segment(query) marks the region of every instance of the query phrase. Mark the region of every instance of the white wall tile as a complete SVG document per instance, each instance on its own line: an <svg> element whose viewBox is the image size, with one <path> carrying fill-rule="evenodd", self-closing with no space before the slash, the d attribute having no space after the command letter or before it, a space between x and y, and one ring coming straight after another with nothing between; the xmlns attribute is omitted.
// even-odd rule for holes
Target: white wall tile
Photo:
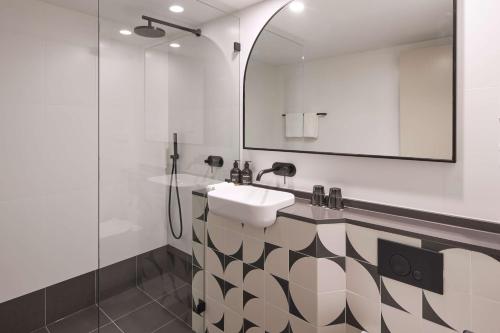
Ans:
<svg viewBox="0 0 500 333"><path fill-rule="evenodd" d="M386 305L382 305L382 319L389 330L389 332L394 332L417 333L423 332L421 326L422 322L419 316L415 316L391 307Z"/></svg>
<svg viewBox="0 0 500 333"><path fill-rule="evenodd" d="M497 260L487 255L476 252L471 252L471 265L470 269L471 283L471 293L473 296L477 296L489 299L500 303L500 261Z"/></svg>
<svg viewBox="0 0 500 333"><path fill-rule="evenodd" d="M347 303L354 316L358 322L367 332L372 333L379 333L381 330L381 311L379 302L375 302L371 300L353 293L347 292Z"/></svg>
<svg viewBox="0 0 500 333"><path fill-rule="evenodd" d="M436 294L428 291L424 291L424 295L434 312L448 325L456 331L461 332L467 329L470 324L470 296L469 294L452 291L448 291L443 295Z"/></svg>
<svg viewBox="0 0 500 333"><path fill-rule="evenodd" d="M374 302L380 302L380 292L379 290L380 278L377 273L375 278L371 275L368 269L372 269L376 272L376 268L367 264L363 264L355 259L346 258L346 270L347 290L356 294L364 297Z"/></svg>
<svg viewBox="0 0 500 333"><path fill-rule="evenodd" d="M0 263L7 273L5 283L0 290L0 302L62 281L96 269L98 260L97 189L97 119L98 115L97 104L97 18L37 1L5 1L0 2L0 43L7 46L0 55L0 71L2 75L0 82L0 153L3 157L0 169L0 199L1 215L0 234L12 237L2 237L2 253L10 253L0 259Z"/></svg>
<svg viewBox="0 0 500 333"><path fill-rule="evenodd" d="M444 258L444 270L443 274L444 282L444 293L451 291L456 291L466 293L470 293L471 279L471 275L470 271L471 267L471 252L467 250L454 248L442 251Z"/></svg>
<svg viewBox="0 0 500 333"><path fill-rule="evenodd" d="M499 330L500 324L500 318L498 314L500 313L500 303L477 297L472 296L471 301L471 320L470 329L472 332L476 332L480 333L485 332L495 332Z"/></svg>
<svg viewBox="0 0 500 333"><path fill-rule="evenodd" d="M321 242L329 251L335 255L340 256L345 256L346 240L345 233L346 235L346 224L342 223L336 224L322 224L317 226L318 235Z"/></svg>

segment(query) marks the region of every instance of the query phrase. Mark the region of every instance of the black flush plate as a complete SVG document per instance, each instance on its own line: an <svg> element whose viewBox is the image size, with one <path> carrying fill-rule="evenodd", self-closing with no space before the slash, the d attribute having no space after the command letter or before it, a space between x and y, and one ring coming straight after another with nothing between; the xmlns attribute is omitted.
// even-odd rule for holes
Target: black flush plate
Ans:
<svg viewBox="0 0 500 333"><path fill-rule="evenodd" d="M381 239L378 239L378 270L380 275L411 285L443 295L443 254L428 250L409 246Z"/></svg>

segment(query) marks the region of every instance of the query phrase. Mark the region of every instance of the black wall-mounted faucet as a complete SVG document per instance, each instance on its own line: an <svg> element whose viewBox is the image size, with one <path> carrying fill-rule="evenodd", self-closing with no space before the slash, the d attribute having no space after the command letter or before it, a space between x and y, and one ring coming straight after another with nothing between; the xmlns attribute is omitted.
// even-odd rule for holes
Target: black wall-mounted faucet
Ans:
<svg viewBox="0 0 500 333"><path fill-rule="evenodd" d="M259 172L256 178L256 181L260 181L262 177L264 174L273 172L276 175L284 176L285 178L285 184L286 182L286 177L291 177L295 176L296 172L296 167L292 164L290 163L274 162L271 168L262 170Z"/></svg>

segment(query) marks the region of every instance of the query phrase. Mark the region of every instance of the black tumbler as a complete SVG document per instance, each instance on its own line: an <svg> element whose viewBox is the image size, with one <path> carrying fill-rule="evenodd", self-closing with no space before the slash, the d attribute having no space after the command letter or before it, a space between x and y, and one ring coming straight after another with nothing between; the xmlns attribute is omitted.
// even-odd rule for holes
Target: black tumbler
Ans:
<svg viewBox="0 0 500 333"><path fill-rule="evenodd" d="M324 186L320 185L314 185L311 200L311 204L314 206L324 206L325 204L325 193Z"/></svg>

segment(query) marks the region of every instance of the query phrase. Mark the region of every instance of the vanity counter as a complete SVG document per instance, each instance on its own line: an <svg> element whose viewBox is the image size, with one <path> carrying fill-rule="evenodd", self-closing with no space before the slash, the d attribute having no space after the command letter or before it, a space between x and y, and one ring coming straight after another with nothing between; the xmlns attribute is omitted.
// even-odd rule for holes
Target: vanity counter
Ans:
<svg viewBox="0 0 500 333"><path fill-rule="evenodd" d="M343 210L334 210L322 207L312 206L308 200L297 198L295 204L279 211L277 216L280 216L316 224L347 223L364 227L412 237L415 237L426 240L454 245L473 250L479 250L490 254L500 259L500 233L495 231L496 225L491 222L477 221L482 225L489 223L493 224L488 231L462 226L454 225L432 221L363 209L348 207ZM451 217L447 216L448 221Z"/></svg>

